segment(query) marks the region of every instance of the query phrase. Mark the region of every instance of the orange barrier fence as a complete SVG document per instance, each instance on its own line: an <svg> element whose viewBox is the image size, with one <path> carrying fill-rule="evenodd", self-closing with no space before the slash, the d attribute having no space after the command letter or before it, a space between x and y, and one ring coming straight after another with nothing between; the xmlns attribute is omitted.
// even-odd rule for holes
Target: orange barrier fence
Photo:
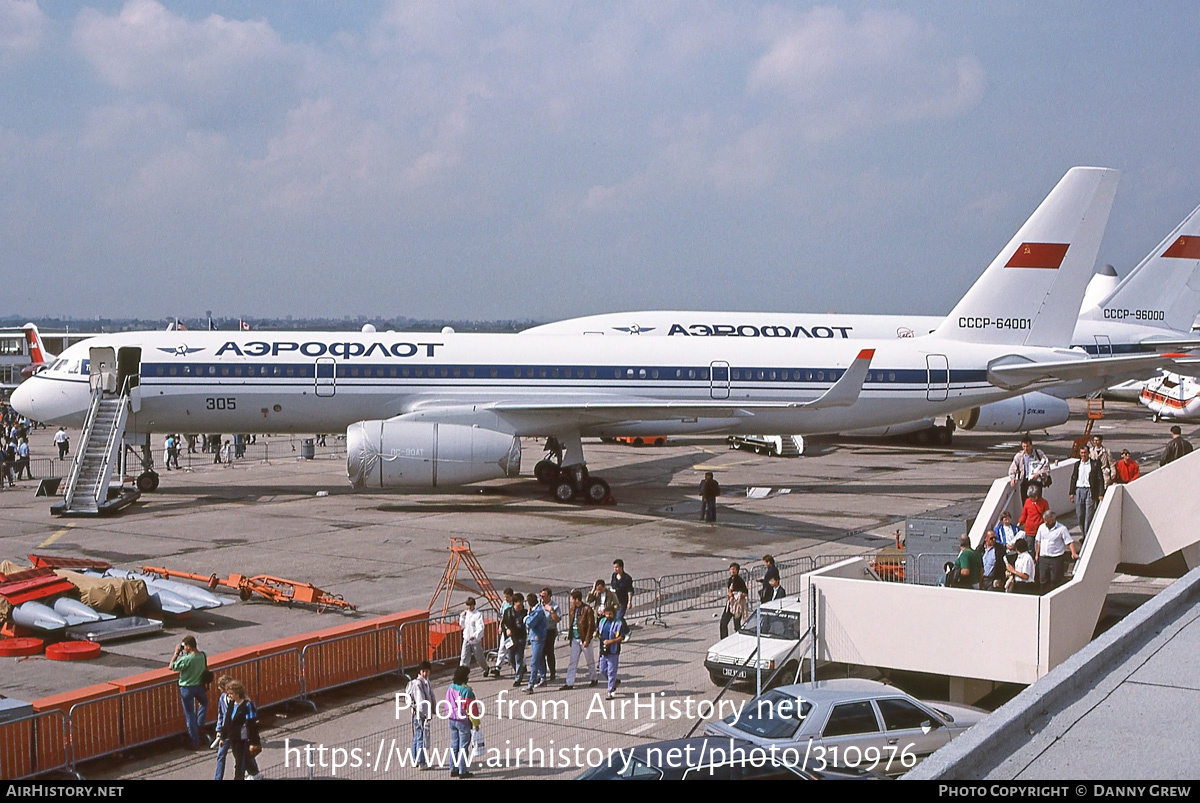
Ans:
<svg viewBox="0 0 1200 803"><path fill-rule="evenodd" d="M222 663L211 668L215 677L226 675L239 680L245 685L248 694L260 709L300 698L303 694L302 675L302 653L296 649L290 649L232 663ZM215 697L210 697L210 710L215 721L216 706Z"/></svg>
<svg viewBox="0 0 1200 803"><path fill-rule="evenodd" d="M400 671L400 665L397 628L388 628L347 635L306 645L303 651L303 686L306 695L335 688L366 679Z"/></svg>
<svg viewBox="0 0 1200 803"><path fill-rule="evenodd" d="M138 746L182 735L186 732L177 674L167 669L158 669L34 701L35 716L0 725L0 777L10 779L24 778L59 769L75 772L79 763ZM260 709L292 700L307 700L310 694L415 667L430 653L430 622L427 611L410 611L348 624L207 657L213 676L227 675L242 681ZM206 726L216 720L217 702L215 685L208 689L209 705Z"/></svg>
<svg viewBox="0 0 1200 803"><path fill-rule="evenodd" d="M17 780L56 770L66 770L69 765L66 716L63 712L56 710L37 714L28 718L0 724L0 779Z"/></svg>

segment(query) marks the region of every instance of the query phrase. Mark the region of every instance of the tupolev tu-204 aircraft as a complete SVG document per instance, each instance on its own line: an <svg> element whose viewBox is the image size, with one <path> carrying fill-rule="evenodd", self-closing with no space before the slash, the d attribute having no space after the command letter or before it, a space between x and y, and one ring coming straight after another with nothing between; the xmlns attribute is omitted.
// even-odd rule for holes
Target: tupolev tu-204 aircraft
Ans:
<svg viewBox="0 0 1200 803"><path fill-rule="evenodd" d="M562 466L551 479L556 498L601 501L610 493L605 481L588 473L580 438L652 431L665 434L788 432L827 433L898 423L993 401L1048 384L1171 365L1165 354L1093 357L1066 349L1115 193L1118 172L1099 168L1073 168L1062 180L941 326L928 337L855 342L696 338L647 339L438 333L143 332L106 335L76 344L13 393L12 405L35 420L79 426L98 397L121 394L129 401L126 441L143 445L142 489L157 485L148 438L153 432L328 432L347 427L348 473L354 488L455 486L519 474L521 436L554 436L564 447Z"/></svg>

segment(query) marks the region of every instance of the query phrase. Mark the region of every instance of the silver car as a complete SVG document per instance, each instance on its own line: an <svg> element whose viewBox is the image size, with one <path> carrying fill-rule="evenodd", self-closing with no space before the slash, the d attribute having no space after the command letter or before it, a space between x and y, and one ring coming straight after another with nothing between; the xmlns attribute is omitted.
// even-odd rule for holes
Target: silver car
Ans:
<svg viewBox="0 0 1200 803"><path fill-rule="evenodd" d="M881 682L862 679L841 679L778 687L746 703L739 714L706 725L705 735L734 737L765 746L773 745L784 759L805 769L822 770L828 767L860 768L892 775L901 774L988 714L975 707L941 702L929 703L918 701L902 691Z"/></svg>

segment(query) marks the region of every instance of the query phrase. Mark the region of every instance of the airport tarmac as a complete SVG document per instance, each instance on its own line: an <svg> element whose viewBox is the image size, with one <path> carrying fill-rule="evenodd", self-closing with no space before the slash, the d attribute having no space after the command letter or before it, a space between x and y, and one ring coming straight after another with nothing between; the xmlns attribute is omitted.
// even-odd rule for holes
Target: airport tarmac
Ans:
<svg viewBox="0 0 1200 803"><path fill-rule="evenodd" d="M449 537L466 538L496 586L529 591L548 585L556 591L610 576L612 559L621 557L634 579L723 568L732 560L755 565L767 551L779 559L869 552L888 545L903 519L982 499L992 479L1004 475L1020 440L1014 435L959 433L951 450L812 439L806 457L782 459L729 450L720 439L674 438L665 446L640 448L585 440L590 470L610 481L617 505L594 507L556 504L528 475L541 455L541 442L525 441L522 479L490 482L465 492L355 493L346 482L344 457L331 438L312 460L298 460L298 439L272 437L268 462L252 447L248 458L228 468L211 464L208 454L193 455L192 470L162 472L162 487L116 518L56 519L49 514L49 500L33 498L34 481L0 493L0 557L23 562L28 553L99 558L124 568L153 565L203 574L270 574L313 584L358 606L357 615L248 601L172 623L158 636L105 645L102 658L64 665L43 658L5 659L3 695L28 700L163 666L181 635L192 632L204 650L218 652L363 617L427 606L447 560ZM623 664L647 691L670 688L714 695L702 664L704 649L717 638L716 610L666 616L667 627L641 626ZM293 705L278 713L267 731L266 767L286 732L311 742L336 743L400 727L388 708L395 683L375 683L318 698L317 714ZM1115 452L1129 447L1146 471L1156 468L1170 423L1153 424L1141 407L1114 401L1095 429ZM88 778L210 777L211 757L164 746L141 752L126 763L106 762L86 768ZM1073 421L1034 439L1054 459L1064 459L1083 428L1083 402L1072 402ZM1137 605L1167 582L1121 576L1113 584L1117 607ZM713 471L722 488L716 525L699 522L698 485L705 471ZM597 728L609 740L639 741L684 735L662 726L635 733ZM52 430L38 430L31 439L35 458L52 453ZM630 618L639 624L650 606L635 596ZM746 496L751 487L773 489L763 499ZM482 681L484 693L492 694L500 682ZM1184 426L1185 436L1195 440L1195 425Z"/></svg>

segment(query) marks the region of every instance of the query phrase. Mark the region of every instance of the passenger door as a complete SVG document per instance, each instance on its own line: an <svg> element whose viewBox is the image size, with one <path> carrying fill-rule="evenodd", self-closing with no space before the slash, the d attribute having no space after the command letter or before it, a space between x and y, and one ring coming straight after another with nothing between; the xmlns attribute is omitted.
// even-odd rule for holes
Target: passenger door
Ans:
<svg viewBox="0 0 1200 803"><path fill-rule="evenodd" d="M928 354L927 359L927 401L944 401L948 398L949 379L950 375L947 356L938 354Z"/></svg>
<svg viewBox="0 0 1200 803"><path fill-rule="evenodd" d="M730 395L730 368L729 363L721 361L715 361L710 364L710 388L711 398L716 399L728 399Z"/></svg>
<svg viewBox="0 0 1200 803"><path fill-rule="evenodd" d="M333 397L336 392L336 364L332 358L324 357L316 359L315 365L315 394L319 397Z"/></svg>

